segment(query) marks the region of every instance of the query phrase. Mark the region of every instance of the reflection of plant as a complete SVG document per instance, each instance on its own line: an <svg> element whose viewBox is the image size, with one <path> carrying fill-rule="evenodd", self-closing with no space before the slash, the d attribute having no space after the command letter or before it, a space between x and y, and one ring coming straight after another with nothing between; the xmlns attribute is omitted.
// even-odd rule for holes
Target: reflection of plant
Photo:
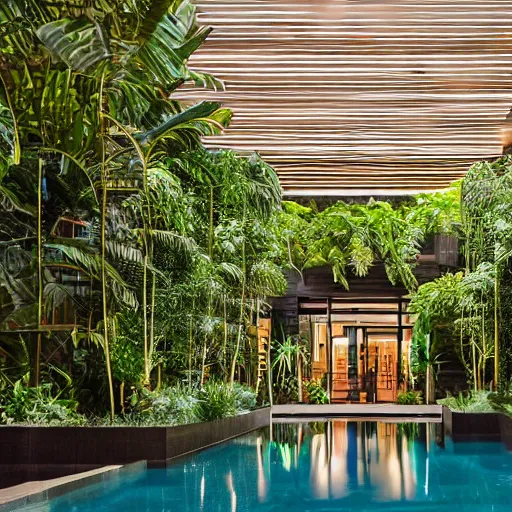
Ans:
<svg viewBox="0 0 512 512"><path fill-rule="evenodd" d="M298 430L296 424L282 423L276 423L272 425L273 433L273 438L276 443L285 444L292 446L298 443Z"/></svg>
<svg viewBox="0 0 512 512"><path fill-rule="evenodd" d="M406 437L408 441L412 441L418 438L420 434L419 429L419 423L397 423L397 435Z"/></svg>
<svg viewBox="0 0 512 512"><path fill-rule="evenodd" d="M308 402L312 404L329 404L329 397L326 391L323 387L321 383L320 379L314 379L305 382L305 386L307 391L308 397Z"/></svg>
<svg viewBox="0 0 512 512"><path fill-rule="evenodd" d="M326 422L312 422L308 423L308 426L314 434L324 434L325 432L326 426Z"/></svg>
<svg viewBox="0 0 512 512"><path fill-rule="evenodd" d="M419 405L423 403L422 391L411 390L406 392L399 392L397 396L397 403L401 405Z"/></svg>

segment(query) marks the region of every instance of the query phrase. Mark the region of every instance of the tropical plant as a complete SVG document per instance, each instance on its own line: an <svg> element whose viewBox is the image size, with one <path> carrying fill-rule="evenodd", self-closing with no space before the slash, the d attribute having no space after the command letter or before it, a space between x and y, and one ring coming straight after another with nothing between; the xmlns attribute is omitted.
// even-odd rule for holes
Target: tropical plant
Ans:
<svg viewBox="0 0 512 512"><path fill-rule="evenodd" d="M256 392L251 388L247 386L237 383L236 382L233 388L233 393L235 397L235 406L238 412L246 411L250 411L256 407Z"/></svg>
<svg viewBox="0 0 512 512"><path fill-rule="evenodd" d="M422 391L410 390L405 392L399 392L397 396L397 403L401 405L422 405L423 401Z"/></svg>
<svg viewBox="0 0 512 512"><path fill-rule="evenodd" d="M312 379L304 382L307 394L308 403L315 404L329 404L329 397L320 380Z"/></svg>
<svg viewBox="0 0 512 512"><path fill-rule="evenodd" d="M456 396L449 395L443 399L439 399L438 403L445 406L454 411L463 412L494 412L494 408L489 400L489 391L479 390L477 391L471 391L466 394L460 393Z"/></svg>
<svg viewBox="0 0 512 512"><path fill-rule="evenodd" d="M365 277L375 263L383 263L390 281L394 284L402 284L411 291L416 290L417 284L413 271L423 242L430 236L437 233L457 233L460 221L458 188L454 187L442 192L418 195L411 203L404 202L396 207L389 202L372 200L367 204L337 202L321 212L316 212L313 205L309 208L285 201L276 229L281 242L280 259L283 265L297 270L301 275L304 269L326 265L332 267L334 281L348 288L347 276L350 271L358 277Z"/></svg>
<svg viewBox="0 0 512 512"><path fill-rule="evenodd" d="M0 404L1 423L10 424L17 424L73 426L86 425L86 417L77 413L79 402L72 398L64 398L72 384L69 376L61 370L54 368L58 373L66 379L66 385L55 393L52 384L43 384L37 387L27 387L23 380L18 380L13 387L3 394Z"/></svg>
<svg viewBox="0 0 512 512"><path fill-rule="evenodd" d="M237 398L231 386L223 382L217 381L208 381L198 394L198 400L195 411L198 417L201 421L210 421L235 415L237 411Z"/></svg>
<svg viewBox="0 0 512 512"><path fill-rule="evenodd" d="M277 369L276 378L274 386L280 396L278 401L287 400L293 400L298 399L300 403L302 400L302 378L304 365L309 361L309 354L305 343L300 337L294 336L287 336L282 342L276 341L274 346L275 350L275 356L272 365L272 369Z"/></svg>

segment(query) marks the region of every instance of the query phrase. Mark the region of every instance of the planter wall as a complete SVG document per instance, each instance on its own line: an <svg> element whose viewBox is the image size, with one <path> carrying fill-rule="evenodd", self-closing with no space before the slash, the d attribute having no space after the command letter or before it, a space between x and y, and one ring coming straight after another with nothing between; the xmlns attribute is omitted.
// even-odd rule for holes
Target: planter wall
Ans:
<svg viewBox="0 0 512 512"><path fill-rule="evenodd" d="M501 439L505 446L508 450L512 450L512 417L502 414L501 414L499 419L501 435Z"/></svg>
<svg viewBox="0 0 512 512"><path fill-rule="evenodd" d="M150 466L164 465L167 460L217 443L270 424L270 408L263 408L246 414L210 422L170 427L42 427L6 426L0 427L0 465L46 465L88 465L92 466L130 463L135 461L146 460Z"/></svg>
<svg viewBox="0 0 512 512"><path fill-rule="evenodd" d="M452 411L446 407L443 407L443 422L445 435L451 437L454 442L481 441L502 441L502 434L501 423L507 424L505 420L510 419L500 413L470 413L456 412Z"/></svg>

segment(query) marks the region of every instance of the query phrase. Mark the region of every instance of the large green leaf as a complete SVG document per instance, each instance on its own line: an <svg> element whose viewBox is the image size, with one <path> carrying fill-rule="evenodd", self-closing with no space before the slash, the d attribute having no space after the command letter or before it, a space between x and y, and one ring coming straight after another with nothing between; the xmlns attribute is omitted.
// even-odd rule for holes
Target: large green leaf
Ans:
<svg viewBox="0 0 512 512"><path fill-rule="evenodd" d="M218 103L203 101L193 106L182 112L171 117L166 121L150 130L135 135L135 139L142 144L148 144L166 136L171 131L177 127L196 120L204 119L211 115L220 108L220 104Z"/></svg>
<svg viewBox="0 0 512 512"><path fill-rule="evenodd" d="M35 33L48 50L55 61L63 61L71 68L75 70L85 72L89 70L100 61L112 57L109 40L103 28L99 23L94 24L85 17L77 20L63 19L48 23L38 28Z"/></svg>

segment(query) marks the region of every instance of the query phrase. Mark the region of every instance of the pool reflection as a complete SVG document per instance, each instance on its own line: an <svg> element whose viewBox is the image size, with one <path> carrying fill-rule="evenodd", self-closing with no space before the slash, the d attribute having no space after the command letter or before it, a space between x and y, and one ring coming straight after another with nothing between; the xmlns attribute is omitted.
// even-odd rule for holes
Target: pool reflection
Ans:
<svg viewBox="0 0 512 512"><path fill-rule="evenodd" d="M412 501L420 495L429 496L428 472L430 444L436 439L436 424L369 422L335 420L327 422L273 424L271 428L234 440L232 444L237 450L225 450L221 463L213 464L200 453L184 464L181 470L187 475L187 510L228 510L232 512L252 510L269 510L263 504L285 503L293 494L293 501L334 501L350 498L351 503L360 493L373 501ZM175 479L178 468L169 467L167 473ZM200 496L200 505L194 508L195 496ZM196 479L200 473L200 483Z"/></svg>
<svg viewBox="0 0 512 512"><path fill-rule="evenodd" d="M364 487L374 489L375 496L385 500L413 499L417 492L425 492L428 488L426 474L419 466L420 461L424 464L428 455L428 438L431 430L436 425L333 421L325 423L299 424L277 424L273 426L272 439L261 441L262 447L267 449L261 452L263 459L268 458L273 462L267 465L271 471L260 477L272 482L272 471L299 472L299 478L305 478L303 468L307 468L309 472L308 480L311 497L319 499L338 499L348 496L354 489ZM299 465L300 458L306 458L303 463Z"/></svg>
<svg viewBox="0 0 512 512"><path fill-rule="evenodd" d="M328 422L275 424L271 428L254 432L196 454L179 459L165 469L156 469L115 480L52 500L49 511L98 512L119 510L125 512L175 512L286 512L355 510L359 512L392 511L452 512L455 507L463 512L509 512L512 492L512 455L499 443L444 443L441 424L343 421L333 420Z"/></svg>

